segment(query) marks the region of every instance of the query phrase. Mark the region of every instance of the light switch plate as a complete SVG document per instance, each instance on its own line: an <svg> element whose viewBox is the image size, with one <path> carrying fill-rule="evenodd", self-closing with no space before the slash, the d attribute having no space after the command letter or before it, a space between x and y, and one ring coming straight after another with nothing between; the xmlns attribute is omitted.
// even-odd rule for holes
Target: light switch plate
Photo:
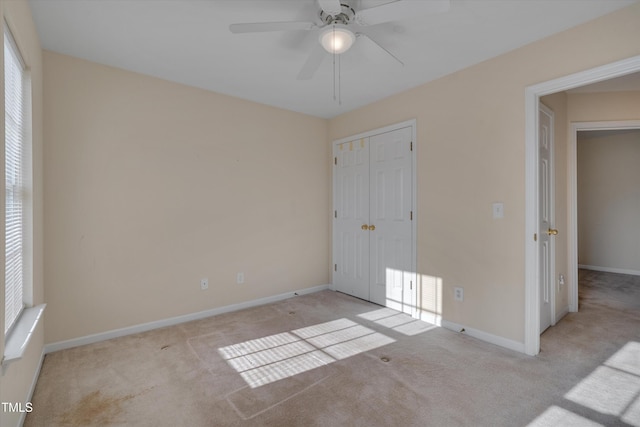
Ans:
<svg viewBox="0 0 640 427"><path fill-rule="evenodd" d="M493 218L496 219L500 219L504 218L504 204L501 202L497 202L492 204Z"/></svg>

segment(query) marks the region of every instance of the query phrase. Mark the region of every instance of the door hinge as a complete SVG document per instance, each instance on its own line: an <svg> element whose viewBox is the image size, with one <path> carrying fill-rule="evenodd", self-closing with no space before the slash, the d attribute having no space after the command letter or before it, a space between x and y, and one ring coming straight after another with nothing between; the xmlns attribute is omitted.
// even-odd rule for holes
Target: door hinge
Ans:
<svg viewBox="0 0 640 427"><path fill-rule="evenodd" d="M537 241L537 233L534 233L534 241Z"/></svg>
<svg viewBox="0 0 640 427"><path fill-rule="evenodd" d="M334 165L337 165L337 157L334 157Z"/></svg>
<svg viewBox="0 0 640 427"><path fill-rule="evenodd" d="M334 271L338 272L337 271L337 264L334 264Z"/></svg>
<svg viewBox="0 0 640 427"><path fill-rule="evenodd" d="M410 290L414 289L412 287L412 281L410 281Z"/></svg>
<svg viewBox="0 0 640 427"><path fill-rule="evenodd" d="M413 213L414 212L410 211L410 219L412 222L413 218Z"/></svg>
<svg viewBox="0 0 640 427"><path fill-rule="evenodd" d="M334 218L338 219L337 218L337 210L335 210L334 213Z"/></svg>
<svg viewBox="0 0 640 427"><path fill-rule="evenodd" d="M413 151L413 143L411 140L410 145L410 151Z"/></svg>

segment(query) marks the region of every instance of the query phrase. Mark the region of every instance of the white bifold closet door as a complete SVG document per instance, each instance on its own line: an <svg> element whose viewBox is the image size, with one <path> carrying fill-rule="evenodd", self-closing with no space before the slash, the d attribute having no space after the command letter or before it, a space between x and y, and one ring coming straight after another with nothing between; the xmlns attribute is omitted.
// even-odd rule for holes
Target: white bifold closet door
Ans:
<svg viewBox="0 0 640 427"><path fill-rule="evenodd" d="M412 284L412 196L412 127L407 127L339 144L334 147L335 180L334 217L334 288L344 293L410 314L414 306Z"/></svg>

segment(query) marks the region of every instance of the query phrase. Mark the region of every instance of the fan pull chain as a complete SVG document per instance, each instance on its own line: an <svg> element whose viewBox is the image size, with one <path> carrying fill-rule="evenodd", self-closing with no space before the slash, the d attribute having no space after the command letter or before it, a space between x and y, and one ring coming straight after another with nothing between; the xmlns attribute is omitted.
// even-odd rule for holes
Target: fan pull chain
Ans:
<svg viewBox="0 0 640 427"><path fill-rule="evenodd" d="M333 98L335 102L336 100L340 106L342 104L341 99L341 62L340 55L337 55L335 51L335 46L334 46L332 55L333 59ZM338 78L336 83L336 55L338 58L338 65L337 72ZM333 31L333 40L335 40L335 25ZM336 92L336 86L337 88L337 95Z"/></svg>
<svg viewBox="0 0 640 427"><path fill-rule="evenodd" d="M338 102L340 106L342 104L341 99L341 58L339 55L338 60Z"/></svg>
<svg viewBox="0 0 640 427"><path fill-rule="evenodd" d="M333 69L333 100L336 101L336 58L335 45L332 45L332 49ZM332 43L335 43L335 26L333 26L332 33Z"/></svg>

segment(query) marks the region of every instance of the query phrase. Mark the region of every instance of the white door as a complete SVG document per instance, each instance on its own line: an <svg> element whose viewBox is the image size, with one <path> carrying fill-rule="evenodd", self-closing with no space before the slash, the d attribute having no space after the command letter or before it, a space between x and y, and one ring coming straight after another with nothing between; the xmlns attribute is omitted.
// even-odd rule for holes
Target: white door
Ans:
<svg viewBox="0 0 640 427"><path fill-rule="evenodd" d="M334 284L337 290L369 301L369 246L370 234L368 229L369 221L369 145L364 139L339 144L336 148L335 157L335 187L334 234L336 262L334 274Z"/></svg>
<svg viewBox="0 0 640 427"><path fill-rule="evenodd" d="M554 235L558 233L554 228L554 186L553 161L553 126L554 116L551 110L540 103L539 116L538 142L539 150L539 248L539 274L540 280L539 287L540 309L540 334L554 323L554 309L555 296L554 291L555 265L555 244Z"/></svg>
<svg viewBox="0 0 640 427"><path fill-rule="evenodd" d="M412 129L408 127L370 137L370 224L374 229L370 231L371 262L370 267L370 301L410 314L413 307L411 283L412 229L411 221L412 211L411 187L412 175L412 153L411 149Z"/></svg>
<svg viewBox="0 0 640 427"><path fill-rule="evenodd" d="M334 180L335 201L334 220L334 285L336 290L411 314L415 305L412 278L413 237L412 232L412 126L338 144L334 148L335 175Z"/></svg>

